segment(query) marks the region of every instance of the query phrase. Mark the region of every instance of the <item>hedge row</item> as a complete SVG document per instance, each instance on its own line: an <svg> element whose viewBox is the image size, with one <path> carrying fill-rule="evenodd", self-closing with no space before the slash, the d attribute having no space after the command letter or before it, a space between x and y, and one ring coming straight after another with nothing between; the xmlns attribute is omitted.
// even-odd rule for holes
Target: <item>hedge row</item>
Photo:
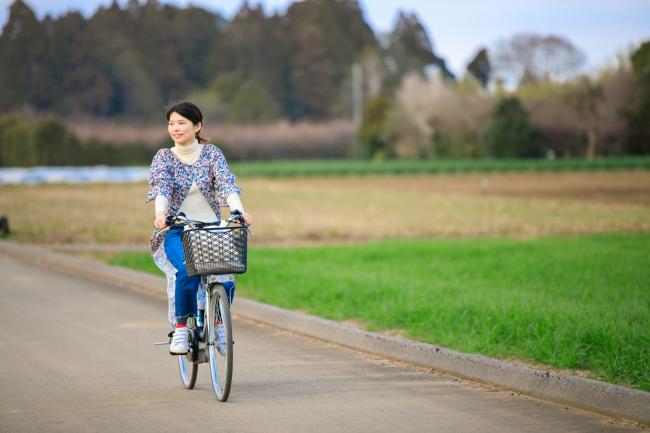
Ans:
<svg viewBox="0 0 650 433"><path fill-rule="evenodd" d="M288 161L236 163L231 164L234 172L240 177L276 177L309 176L362 175L382 175L436 174L449 173L484 172L564 171L589 170L624 170L637 169L646 170L650 169L650 157L617 157L588 160L580 159L524 160L511 159L503 160L488 159L466 160L396 160L377 162L354 160Z"/></svg>

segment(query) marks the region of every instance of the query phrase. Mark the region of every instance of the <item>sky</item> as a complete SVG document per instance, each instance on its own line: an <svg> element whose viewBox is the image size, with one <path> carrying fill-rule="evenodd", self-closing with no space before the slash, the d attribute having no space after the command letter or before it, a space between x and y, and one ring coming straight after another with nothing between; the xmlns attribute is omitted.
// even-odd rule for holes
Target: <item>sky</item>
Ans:
<svg viewBox="0 0 650 433"><path fill-rule="evenodd" d="M366 20L377 34L390 31L399 10L416 13L427 29L436 54L444 58L452 72L460 75L481 46L494 47L497 42L523 32L530 32L542 35L559 35L568 39L587 54L587 63L584 68L585 72L592 72L602 65L614 63L618 53L625 53L643 41L650 40L650 0L457 0L449 1L405 0L360 0ZM72 9L78 10L87 17L92 15L100 5L109 6L112 0L24 0L41 19L47 14L57 17ZM219 13L229 19L240 7L243 0L158 0L162 2L182 6L192 4ZM293 2L289 0L250 0L249 4L261 3L267 13L282 12ZM13 0L0 0L0 26L4 26L8 16L8 9ZM127 0L117 0L123 5Z"/></svg>

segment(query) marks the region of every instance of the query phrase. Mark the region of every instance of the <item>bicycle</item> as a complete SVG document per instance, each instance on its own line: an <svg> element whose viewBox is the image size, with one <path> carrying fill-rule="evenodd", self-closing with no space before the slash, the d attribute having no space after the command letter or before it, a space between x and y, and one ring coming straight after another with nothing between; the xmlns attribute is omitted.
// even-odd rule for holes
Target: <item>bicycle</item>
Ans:
<svg viewBox="0 0 650 433"><path fill-rule="evenodd" d="M247 239L249 230L240 212L234 211L227 220L214 223L206 223L187 219L183 216L177 216L166 219L168 228L181 226L185 229L181 237L187 269L190 276L200 275L202 283L206 290L205 310L202 314L197 312L197 317L188 318L187 326L191 330L188 354L178 355L179 370L183 386L187 389L192 389L195 385L199 363L210 363L211 381L217 401L225 402L229 396L233 370L233 337L229 298L223 282L219 281L218 276L224 274L238 274L245 273L247 268ZM219 325L225 333L225 344L218 345L216 341ZM171 343L173 331L167 336L171 339L166 344Z"/></svg>

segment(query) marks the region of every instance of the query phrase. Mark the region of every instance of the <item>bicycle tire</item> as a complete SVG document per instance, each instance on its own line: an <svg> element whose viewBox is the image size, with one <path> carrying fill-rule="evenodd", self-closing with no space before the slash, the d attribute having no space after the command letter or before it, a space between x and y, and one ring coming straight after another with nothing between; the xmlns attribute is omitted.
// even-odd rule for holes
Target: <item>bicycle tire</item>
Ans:
<svg viewBox="0 0 650 433"><path fill-rule="evenodd" d="M212 385L217 400L224 402L227 400L230 392L233 369L233 349L232 326L228 297L222 284L215 284L209 292L207 316L207 345ZM220 354L215 343L216 339L216 327L219 320L224 325L226 333L226 350L224 354Z"/></svg>
<svg viewBox="0 0 650 433"><path fill-rule="evenodd" d="M198 369L198 364L192 361L192 352L188 352L187 354L177 356L179 365L179 371L182 383L185 389L193 389L196 381Z"/></svg>

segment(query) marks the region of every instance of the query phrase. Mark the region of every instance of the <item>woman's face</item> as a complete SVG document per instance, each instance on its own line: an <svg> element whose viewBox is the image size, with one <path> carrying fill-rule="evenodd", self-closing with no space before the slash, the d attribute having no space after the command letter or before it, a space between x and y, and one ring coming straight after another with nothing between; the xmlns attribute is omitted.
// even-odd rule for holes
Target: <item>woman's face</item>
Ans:
<svg viewBox="0 0 650 433"><path fill-rule="evenodd" d="M194 124L188 119L173 111L170 116L168 124L168 131L174 142L178 145L183 146L192 144L195 140L196 134L201 128L201 123Z"/></svg>

